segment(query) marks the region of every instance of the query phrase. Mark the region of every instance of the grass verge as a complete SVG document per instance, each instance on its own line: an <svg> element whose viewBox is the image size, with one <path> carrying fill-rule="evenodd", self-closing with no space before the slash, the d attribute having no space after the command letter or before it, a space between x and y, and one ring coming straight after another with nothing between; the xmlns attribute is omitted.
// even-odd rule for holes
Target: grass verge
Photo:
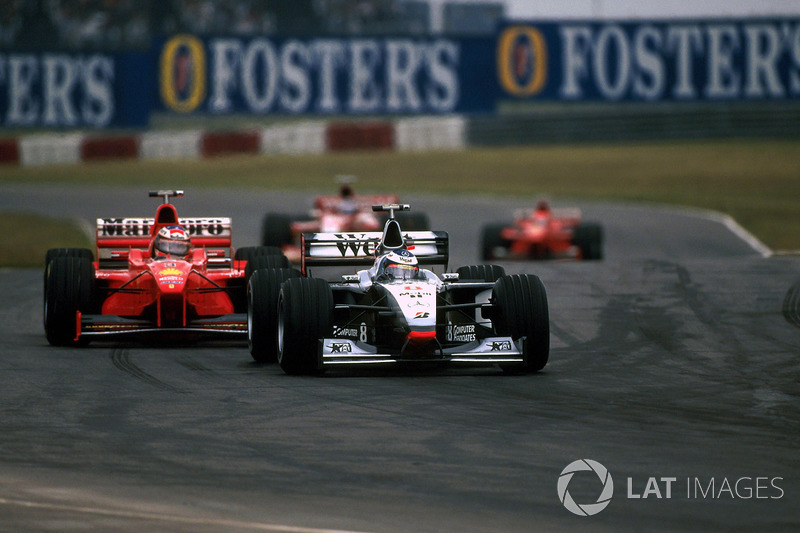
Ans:
<svg viewBox="0 0 800 533"><path fill-rule="evenodd" d="M0 226L7 228L13 228L0 241L0 267L44 267L46 251L51 248L69 247L94 249L94 245L76 221L50 218L24 213L0 213Z"/></svg>

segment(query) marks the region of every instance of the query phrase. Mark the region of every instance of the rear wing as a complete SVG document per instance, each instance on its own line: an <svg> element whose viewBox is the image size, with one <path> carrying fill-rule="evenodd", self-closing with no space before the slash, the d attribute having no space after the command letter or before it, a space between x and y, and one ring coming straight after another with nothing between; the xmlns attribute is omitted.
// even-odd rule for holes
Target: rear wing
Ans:
<svg viewBox="0 0 800 533"><path fill-rule="evenodd" d="M373 204L392 204L398 202L398 195L355 195L350 198L357 205L359 210L368 211ZM326 211L336 210L339 206L342 200L341 195L324 195L315 197L314 208Z"/></svg>
<svg viewBox="0 0 800 533"><path fill-rule="evenodd" d="M582 212L580 208L554 208L550 211L552 218L568 221L573 221L576 223L580 222L582 216ZM518 209L514 211L514 219L524 219L532 217L537 210L533 208L524 208L522 209Z"/></svg>
<svg viewBox="0 0 800 533"><path fill-rule="evenodd" d="M363 233L303 233L301 239L301 270L305 275L307 267L318 266L369 266L376 260L376 250L383 235L383 232L365 232ZM410 231L403 233L403 237L410 251L414 253L421 265L442 265L446 269L449 259L449 237L446 231Z"/></svg>
<svg viewBox="0 0 800 533"><path fill-rule="evenodd" d="M152 237L152 232L155 225L155 218L98 218L96 236L98 261L107 268L119 267L120 262L127 264L129 249L139 249L147 253ZM231 217L209 217L207 218L179 218L177 223L184 227L190 235L192 245L196 248L205 248L211 264L223 259L229 262L231 256L232 228Z"/></svg>

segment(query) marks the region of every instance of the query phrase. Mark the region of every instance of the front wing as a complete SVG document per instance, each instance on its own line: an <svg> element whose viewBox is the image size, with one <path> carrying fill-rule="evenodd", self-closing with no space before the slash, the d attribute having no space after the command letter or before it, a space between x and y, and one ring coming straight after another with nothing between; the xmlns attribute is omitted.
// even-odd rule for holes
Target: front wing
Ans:
<svg viewBox="0 0 800 533"><path fill-rule="evenodd" d="M318 368L377 364L422 363L443 363L467 366L479 366L497 364L522 365L526 362L524 351L524 337L515 341L510 337L489 337L461 345L438 350L432 355L419 358L410 358L399 353L379 353L375 346L347 339L327 338L320 340L318 351Z"/></svg>
<svg viewBox="0 0 800 533"><path fill-rule="evenodd" d="M155 334L173 336L204 336L208 335L230 337L247 337L247 319L246 314L237 313L209 319L200 319L190 322L186 326L176 327L162 327L150 321L130 319L113 315L83 315L77 313L77 330L76 341L82 337L100 338L105 337L128 337L147 336Z"/></svg>

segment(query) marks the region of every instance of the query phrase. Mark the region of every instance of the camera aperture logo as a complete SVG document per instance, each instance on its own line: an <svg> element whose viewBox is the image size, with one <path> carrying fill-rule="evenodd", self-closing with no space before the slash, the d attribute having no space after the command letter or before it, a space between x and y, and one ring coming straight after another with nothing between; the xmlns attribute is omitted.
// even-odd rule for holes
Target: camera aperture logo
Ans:
<svg viewBox="0 0 800 533"><path fill-rule="evenodd" d="M632 477L627 477L627 492L626 496L628 501L639 501L647 499L668 500L675 498L713 502L723 500L779 500L784 498L786 492L782 486L784 478L780 476L746 475L735 477L703 477L691 476L684 479L676 476L648 476L645 484L641 479L637 482ZM611 475L606 467L599 462L589 459L579 459L566 466L558 477L557 489L559 500L569 512L579 516L593 516L604 510L609 504L614 494L614 484ZM572 492L568 489L573 481ZM599 493L594 502L590 500Z"/></svg>
<svg viewBox="0 0 800 533"><path fill-rule="evenodd" d="M557 487L559 499L566 509L579 516L591 516L597 514L606 508L610 502L613 495L614 486L612 478L606 467L596 461L589 459L579 459L566 466L559 476ZM568 487L574 475L578 472L593 472L598 478L602 487L596 501L592 503L586 503L580 504L576 502L568 491Z"/></svg>

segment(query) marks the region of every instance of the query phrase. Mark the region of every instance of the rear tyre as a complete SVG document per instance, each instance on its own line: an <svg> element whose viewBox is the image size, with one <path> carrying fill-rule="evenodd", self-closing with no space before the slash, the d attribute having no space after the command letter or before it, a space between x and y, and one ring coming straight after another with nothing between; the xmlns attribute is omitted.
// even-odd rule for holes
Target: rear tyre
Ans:
<svg viewBox="0 0 800 533"><path fill-rule="evenodd" d="M396 214L396 219L400 225L403 231L422 231L429 230L431 227L427 214L423 213L410 213L400 212Z"/></svg>
<svg viewBox="0 0 800 533"><path fill-rule="evenodd" d="M91 312L95 296L95 272L93 262L85 257L60 256L51 260L46 270L46 289L44 303L44 323L46 336L49 343L55 346L68 346L83 345L89 342L84 338L76 339L78 332L78 312L86 313Z"/></svg>
<svg viewBox="0 0 800 533"><path fill-rule="evenodd" d="M245 282L248 282L250 278L255 271L263 269L284 268L290 268L291 265L287 257L282 254L276 255L255 255L250 258L245 266Z"/></svg>
<svg viewBox="0 0 800 533"><path fill-rule="evenodd" d="M231 290L229 294L234 305L234 312L239 313L245 313L247 309L247 284L252 273L260 268L281 268L290 266L287 261L280 248L272 246L256 246L252 247L243 247L236 250L234 257L236 261L245 261L245 277L230 281L228 286ZM259 260L260 257L272 257L276 259L263 260Z"/></svg>
<svg viewBox="0 0 800 533"><path fill-rule="evenodd" d="M290 278L302 276L298 270L286 268L278 268L276 269L264 269L255 271L250 278L247 291L247 302L248 347L254 360L261 363L271 363L277 360L277 321L278 299L283 282Z"/></svg>
<svg viewBox="0 0 800 533"><path fill-rule="evenodd" d="M292 243L293 238L291 230L291 217L284 215L271 213L264 216L262 223L261 234L261 241L264 246L270 246L281 247Z"/></svg>
<svg viewBox="0 0 800 533"><path fill-rule="evenodd" d="M508 249L509 244L501 238L501 232L508 225L502 224L492 224L482 227L481 250L481 256L482 260L487 261L492 259L501 257L503 251Z"/></svg>
<svg viewBox="0 0 800 533"><path fill-rule="evenodd" d="M503 266L488 264L483 265L471 265L459 267L456 272L459 276L459 280L463 281L465 280L489 282L494 282L496 281L505 274Z"/></svg>
<svg viewBox="0 0 800 533"><path fill-rule="evenodd" d="M498 309L494 322L496 334L512 337L516 341L524 337L523 348L526 361L522 366L501 366L505 372L524 373L540 371L548 363L550 342L549 313L546 291L540 279L534 275L510 275L501 277L495 284L492 299Z"/></svg>
<svg viewBox="0 0 800 533"><path fill-rule="evenodd" d="M256 246L252 247L245 247L237 249L234 256L235 260L242 260L249 261L252 257L270 255L282 255L282 251L281 248L274 246Z"/></svg>
<svg viewBox="0 0 800 533"><path fill-rule="evenodd" d="M575 245L580 249L582 259L587 260L601 260L603 257L603 234L602 227L596 223L583 223L576 227L573 240Z"/></svg>
<svg viewBox="0 0 800 533"><path fill-rule="evenodd" d="M333 321L334 300L331 288L325 280L317 278L290 278L285 281L280 292L278 308L278 362L286 374L308 374L321 373L318 363L318 340L330 334Z"/></svg>

